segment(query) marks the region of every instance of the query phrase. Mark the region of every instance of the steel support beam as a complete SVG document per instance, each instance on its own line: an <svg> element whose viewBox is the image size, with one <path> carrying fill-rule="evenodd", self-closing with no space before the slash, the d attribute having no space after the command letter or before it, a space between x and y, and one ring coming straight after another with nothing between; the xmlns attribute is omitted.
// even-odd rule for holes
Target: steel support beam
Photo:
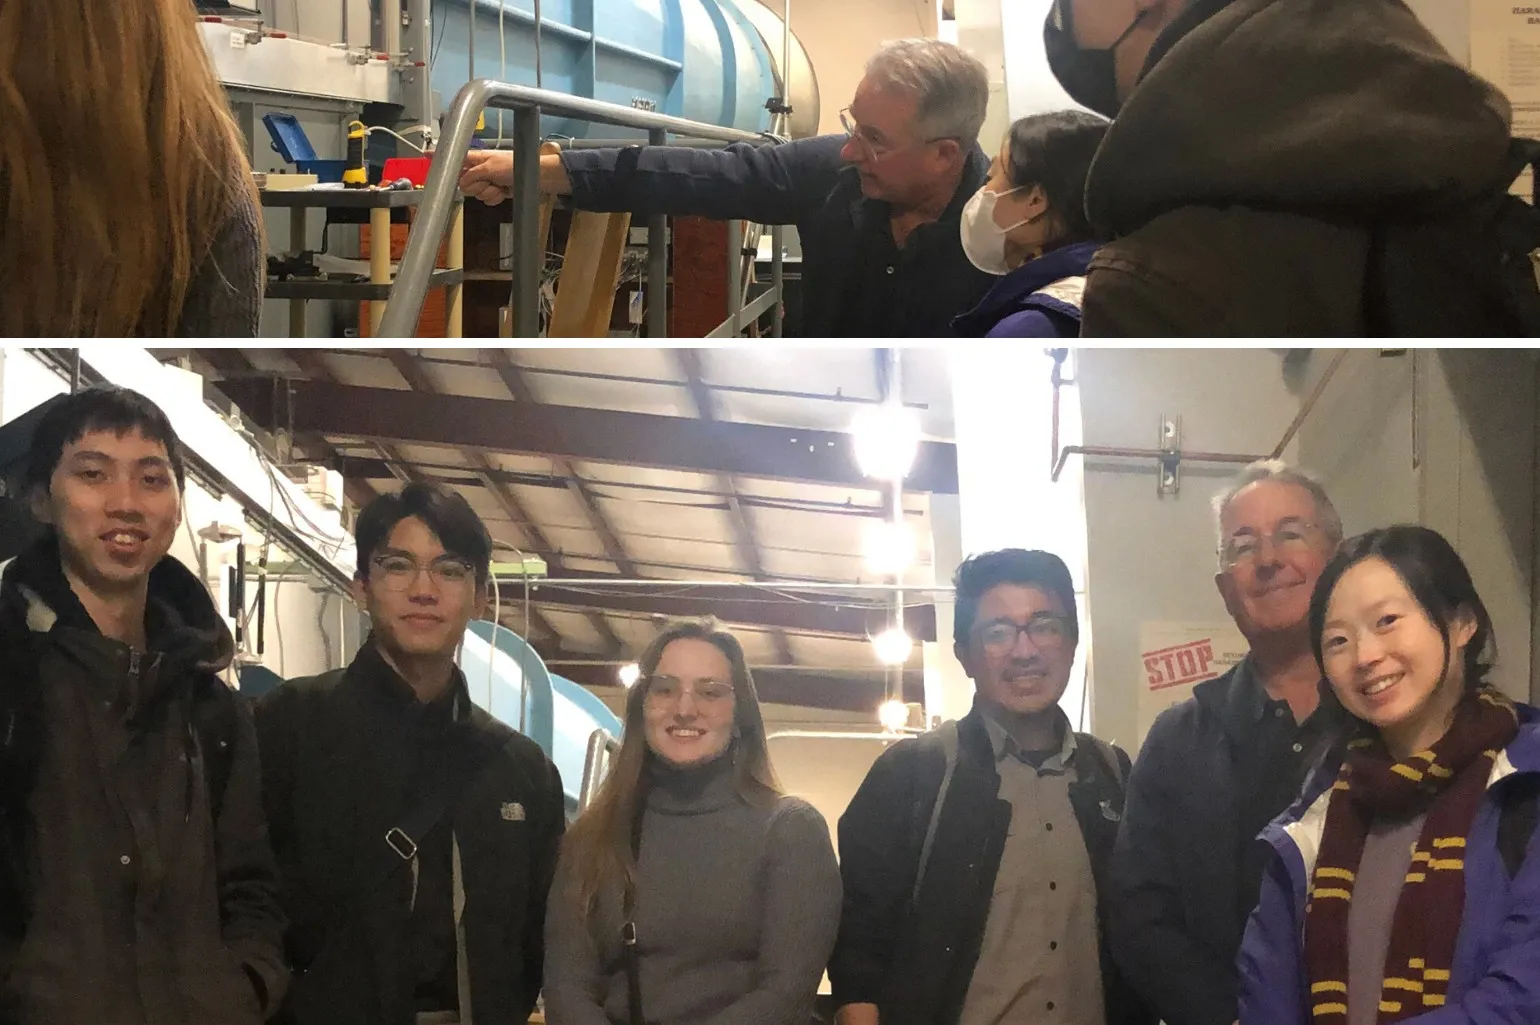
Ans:
<svg viewBox="0 0 1540 1025"><path fill-rule="evenodd" d="M296 429L382 441L434 445L695 472L775 479L878 490L856 465L847 433L721 421L711 422L650 414L461 396L429 395L398 390L298 381L275 397L267 382L231 381L229 393L259 424L291 423ZM922 441L905 490L956 494L958 485L955 448L951 443Z"/></svg>
<svg viewBox="0 0 1540 1025"><path fill-rule="evenodd" d="M890 614L886 597L873 601L851 599L849 595L800 591L781 599L774 594L775 583L768 583L761 589L728 584L684 587L672 586L668 580L659 579L656 588L605 589L606 576L566 570L564 579L591 578L595 586L535 582L531 584L532 601L543 606L609 610L635 614L680 617L711 615L727 623L862 640L885 629ZM936 641L936 612L933 605L913 605L904 610L905 629L917 641Z"/></svg>

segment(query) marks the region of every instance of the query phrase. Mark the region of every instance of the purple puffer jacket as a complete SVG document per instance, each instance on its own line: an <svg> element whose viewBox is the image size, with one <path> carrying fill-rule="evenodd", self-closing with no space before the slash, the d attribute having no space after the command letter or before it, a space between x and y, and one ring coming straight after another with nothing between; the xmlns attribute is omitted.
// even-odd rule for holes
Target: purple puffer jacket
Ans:
<svg viewBox="0 0 1540 1025"><path fill-rule="evenodd" d="M1540 773L1540 709L1520 704L1520 733L1496 760L1485 798L1468 837L1465 864L1465 903L1451 971L1447 1004L1407 1020L1418 1025L1532 1025L1540 1022L1540 851L1532 834L1524 861L1511 881L1497 848L1498 790L1514 775ZM1302 937L1307 882L1314 869L1335 769L1324 766L1310 781L1301 800L1261 834L1277 853L1264 877L1259 904L1252 914L1239 956L1240 992L1239 1025L1306 1025L1311 1019Z"/></svg>

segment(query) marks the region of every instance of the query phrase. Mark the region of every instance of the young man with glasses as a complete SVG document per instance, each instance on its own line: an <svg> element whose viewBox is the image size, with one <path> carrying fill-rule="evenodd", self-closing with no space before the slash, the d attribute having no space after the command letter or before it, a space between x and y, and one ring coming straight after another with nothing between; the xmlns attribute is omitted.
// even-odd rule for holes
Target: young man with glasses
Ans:
<svg viewBox="0 0 1540 1025"><path fill-rule="evenodd" d="M961 720L889 748L877 761L838 824L844 892L843 914L830 972L841 1025L1149 1025L1150 1021L1114 969L1103 939L1105 877L1121 810L1128 755L1073 728L1058 703L1067 686L1079 638L1072 577L1062 560L1047 552L1008 549L968 558L955 573L954 653L978 687L974 709Z"/></svg>
<svg viewBox="0 0 1540 1025"><path fill-rule="evenodd" d="M1128 804L1113 860L1112 943L1119 965L1147 1003L1169 1025L1232 1025L1237 1013L1236 957L1250 913L1257 901L1268 850L1255 837L1298 797L1308 770L1333 747L1346 718L1312 656L1307 613L1315 583L1343 537L1341 520L1321 485L1305 473L1270 459L1251 465L1214 501L1219 525L1219 569L1214 578L1228 611L1251 646L1247 658L1222 677L1196 686L1193 697L1161 713L1150 730L1129 781Z"/></svg>
<svg viewBox="0 0 1540 1025"><path fill-rule="evenodd" d="M262 699L257 712L271 840L284 876L284 905L291 922L286 944L297 975L284 1019L297 1025L437 1025L452 1022L523 1022L535 1004L542 978L546 900L566 817L558 770L535 744L475 706L454 656L470 620L485 611L492 543L484 525L463 497L439 486L416 483L372 501L358 516L355 599L369 614L373 630L348 668L285 684Z"/></svg>
<svg viewBox="0 0 1540 1025"><path fill-rule="evenodd" d="M976 141L987 113L988 79L983 63L957 46L930 38L887 43L870 61L849 107L839 115L845 132L772 145L735 144L719 150L660 146L568 151L541 157L541 191L569 195L579 209L705 217L797 226L803 257L801 320L787 322L789 334L859 338L952 336L951 319L975 306L996 279L974 268L960 245L962 208L987 180L989 159ZM460 188L487 203L500 203L511 194L513 159L509 152L473 150L467 156Z"/></svg>

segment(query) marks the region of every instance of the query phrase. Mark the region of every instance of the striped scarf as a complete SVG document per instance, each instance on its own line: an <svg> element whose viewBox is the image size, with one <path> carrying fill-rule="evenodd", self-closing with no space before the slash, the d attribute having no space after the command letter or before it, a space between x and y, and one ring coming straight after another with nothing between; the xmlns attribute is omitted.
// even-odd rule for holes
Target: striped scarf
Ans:
<svg viewBox="0 0 1540 1025"><path fill-rule="evenodd" d="M1471 825L1485 793L1494 759L1517 735L1517 715L1513 704L1496 689L1484 688L1461 701L1448 732L1432 748L1395 763L1374 730L1363 724L1332 787L1318 858L1307 896L1304 943L1313 1025L1344 1025L1347 1016L1348 918L1355 878L1371 824L1379 817L1406 817L1425 808L1427 815L1394 911L1379 1003L1378 1025L1390 1025L1444 1005L1464 903L1464 850Z"/></svg>

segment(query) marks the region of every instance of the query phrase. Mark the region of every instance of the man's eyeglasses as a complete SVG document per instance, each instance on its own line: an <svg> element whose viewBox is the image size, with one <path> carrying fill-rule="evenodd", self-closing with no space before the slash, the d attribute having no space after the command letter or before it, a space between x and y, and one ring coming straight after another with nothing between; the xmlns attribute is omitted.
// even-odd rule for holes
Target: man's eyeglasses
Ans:
<svg viewBox="0 0 1540 1025"><path fill-rule="evenodd" d="M1320 529L1316 523L1297 520L1283 523L1271 534L1240 533L1231 537L1226 543L1221 554L1225 568L1254 564L1261 554L1264 542L1270 542L1275 552L1302 552L1312 545Z"/></svg>
<svg viewBox="0 0 1540 1025"><path fill-rule="evenodd" d="M895 145L885 142L875 142L869 136L869 130L856 121L848 107L838 112L841 126L850 138L854 139L862 149L869 160L879 161L912 145L923 145L955 137L943 136L925 139L918 143L901 145Z"/></svg>
<svg viewBox="0 0 1540 1025"><path fill-rule="evenodd" d="M1039 649L1050 649L1062 645L1068 637L1068 625L1064 618L1044 615L1035 617L1024 625L1006 621L991 622L979 629L978 636L985 649L992 652L1006 652L1014 648L1021 633L1025 632Z"/></svg>
<svg viewBox="0 0 1540 1025"><path fill-rule="evenodd" d="M691 694L697 706L703 710L708 711L722 707L734 697L734 686L730 683L704 679L688 686L675 677L664 675L652 675L646 682L646 704L655 707L676 707L687 693Z"/></svg>
<svg viewBox="0 0 1540 1025"><path fill-rule="evenodd" d="M426 569L434 583L445 589L459 586L474 578L475 569L465 560L450 556L444 556L435 560L426 567L421 567L412 559L404 556L386 555L372 559L371 565L378 571L377 575L383 589L394 592L405 591L413 585L420 573Z"/></svg>

